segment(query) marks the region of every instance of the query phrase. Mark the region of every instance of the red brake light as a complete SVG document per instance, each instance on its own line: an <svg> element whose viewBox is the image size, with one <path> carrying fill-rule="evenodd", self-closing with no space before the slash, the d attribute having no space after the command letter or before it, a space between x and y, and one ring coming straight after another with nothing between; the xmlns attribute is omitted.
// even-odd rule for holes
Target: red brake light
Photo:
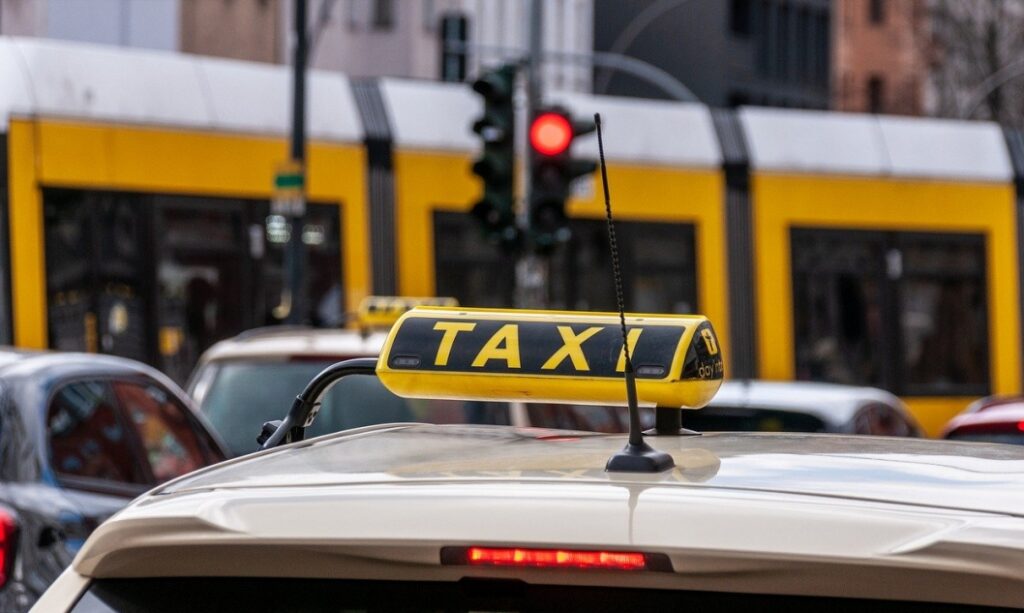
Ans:
<svg viewBox="0 0 1024 613"><path fill-rule="evenodd" d="M442 549L441 556L443 564L477 566L586 569L591 570L672 571L671 563L665 554L648 554L637 552L549 549L541 549L510 547L474 547L447 547Z"/></svg>
<svg viewBox="0 0 1024 613"><path fill-rule="evenodd" d="M13 561L14 554L16 523L13 517L7 512L0 510L0 587L6 585L10 568Z"/></svg>
<svg viewBox="0 0 1024 613"><path fill-rule="evenodd" d="M557 113L544 113L535 118L530 128L530 142L534 150L544 155L553 156L564 152L569 146L573 137L572 127L566 117Z"/></svg>
<svg viewBox="0 0 1024 613"><path fill-rule="evenodd" d="M1022 432L1024 432L1024 420L1020 421L1019 421L1017 425L1017 429Z"/></svg>

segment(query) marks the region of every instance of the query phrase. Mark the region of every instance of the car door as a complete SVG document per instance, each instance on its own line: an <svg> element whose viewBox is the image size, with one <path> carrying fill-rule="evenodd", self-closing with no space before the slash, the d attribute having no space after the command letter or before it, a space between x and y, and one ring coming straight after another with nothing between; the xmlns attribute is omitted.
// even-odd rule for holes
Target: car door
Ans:
<svg viewBox="0 0 1024 613"><path fill-rule="evenodd" d="M63 536L74 550L99 523L121 508L132 498L161 482L223 459L223 453L207 431L176 396L155 381L144 377L104 377L71 381L56 386L47 410L47 435L49 464L56 482L79 509L80 516L64 518Z"/></svg>

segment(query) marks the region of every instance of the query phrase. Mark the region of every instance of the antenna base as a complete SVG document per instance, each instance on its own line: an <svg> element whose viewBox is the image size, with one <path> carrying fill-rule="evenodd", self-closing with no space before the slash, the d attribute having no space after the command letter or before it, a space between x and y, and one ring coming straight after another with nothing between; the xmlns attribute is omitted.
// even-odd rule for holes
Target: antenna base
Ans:
<svg viewBox="0 0 1024 613"><path fill-rule="evenodd" d="M644 431L643 434L649 436L700 436L700 432L688 429L682 427L682 409L670 407L657 407L655 410L655 428Z"/></svg>
<svg viewBox="0 0 1024 613"><path fill-rule="evenodd" d="M669 454L655 450L644 442L638 445L628 444L619 452L610 457L606 465L605 472L632 472L655 473L666 471L675 466L673 458Z"/></svg>

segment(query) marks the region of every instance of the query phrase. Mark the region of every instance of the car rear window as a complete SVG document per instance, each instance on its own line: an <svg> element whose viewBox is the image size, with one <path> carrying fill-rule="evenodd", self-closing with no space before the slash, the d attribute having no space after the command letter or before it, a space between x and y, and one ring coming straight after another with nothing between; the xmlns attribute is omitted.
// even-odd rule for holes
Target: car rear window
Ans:
<svg viewBox="0 0 1024 613"><path fill-rule="evenodd" d="M709 612L782 610L792 612L827 610L831 613L860 612L967 612L1000 610L966 606L851 599L599 587L535 585L517 581L472 579L455 582L358 581L266 578L164 578L160 579L109 579L94 582L70 613L157 613L187 611L194 613L233 611L286 611L298 613L381 611L528 611L575 610L598 611L668 610Z"/></svg>
<svg viewBox="0 0 1024 613"><path fill-rule="evenodd" d="M225 362L206 366L216 369L208 390L201 400L201 409L235 456L257 450L256 438L263 422L284 418L295 398L315 375L335 361L317 361L286 362L254 361ZM403 399L389 392L374 376L353 376L344 378L328 390L323 399L318 417L306 435L312 437L361 426L397 422L466 423L509 425L509 412L506 403L497 403Z"/></svg>

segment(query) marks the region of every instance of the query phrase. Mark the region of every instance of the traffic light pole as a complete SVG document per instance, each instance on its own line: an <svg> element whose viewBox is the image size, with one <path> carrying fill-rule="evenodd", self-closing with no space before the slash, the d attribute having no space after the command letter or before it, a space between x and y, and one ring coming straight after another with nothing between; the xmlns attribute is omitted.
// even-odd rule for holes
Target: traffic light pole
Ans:
<svg viewBox="0 0 1024 613"><path fill-rule="evenodd" d="M289 215L289 239L286 247L284 267L286 278L286 287L291 300L286 320L288 324L301 324L305 313L304 278L305 274L305 252L302 237L304 225L306 190L305 154L306 146L305 119L306 106L305 99L306 90L307 38L307 0L294 0L294 32L292 118L292 126L290 148L290 157L300 173L301 181L299 206L293 207Z"/></svg>
<svg viewBox="0 0 1024 613"><path fill-rule="evenodd" d="M543 308L548 306L548 259L537 254L530 244L531 239L530 226L530 209L533 195L531 191L532 180L533 154L532 147L524 146L520 150L525 152L523 167L523 187L520 191L522 199L517 219L520 230L526 244L516 264L515 307L520 308ZM525 134L542 100L542 80L540 72L543 57L543 0L531 0L530 9L530 40L526 76L526 98L525 121L521 122L523 132L522 143L528 141Z"/></svg>

